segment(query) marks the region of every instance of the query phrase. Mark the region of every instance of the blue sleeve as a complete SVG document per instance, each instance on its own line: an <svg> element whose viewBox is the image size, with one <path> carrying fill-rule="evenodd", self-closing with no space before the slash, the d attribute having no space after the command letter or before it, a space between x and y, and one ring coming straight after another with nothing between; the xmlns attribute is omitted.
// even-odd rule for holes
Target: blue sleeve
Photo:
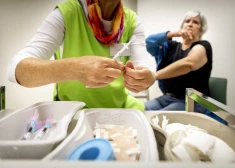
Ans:
<svg viewBox="0 0 235 168"><path fill-rule="evenodd" d="M157 71L164 65L162 65L162 61L164 58L166 54L166 50L168 49L168 42L170 40L166 38L166 34L169 32L167 30L167 32L156 34L150 35L146 40L146 47L148 52L153 56L154 56L157 64L156 72ZM162 81L160 80L158 80L158 84L161 91L163 92L162 83Z"/></svg>
<svg viewBox="0 0 235 168"><path fill-rule="evenodd" d="M163 54L161 50L166 47L168 47L168 43L166 43L170 40L166 38L166 34L169 32L167 30L167 32L156 34L150 35L146 40L146 47L148 52L153 56L158 56L162 54Z"/></svg>

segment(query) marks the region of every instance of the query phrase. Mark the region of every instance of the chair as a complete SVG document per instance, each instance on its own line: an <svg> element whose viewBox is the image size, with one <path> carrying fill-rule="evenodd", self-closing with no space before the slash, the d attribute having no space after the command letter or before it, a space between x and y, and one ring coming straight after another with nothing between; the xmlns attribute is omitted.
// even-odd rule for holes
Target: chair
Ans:
<svg viewBox="0 0 235 168"><path fill-rule="evenodd" d="M226 105L227 103L227 80L226 78L210 77L209 82L210 97Z"/></svg>
<svg viewBox="0 0 235 168"><path fill-rule="evenodd" d="M210 97L226 105L227 103L227 79L225 78L214 77L210 77L209 82ZM149 99L149 90L145 90L145 91L138 93L129 92L129 94L130 94L138 99L145 99L143 100L148 101Z"/></svg>

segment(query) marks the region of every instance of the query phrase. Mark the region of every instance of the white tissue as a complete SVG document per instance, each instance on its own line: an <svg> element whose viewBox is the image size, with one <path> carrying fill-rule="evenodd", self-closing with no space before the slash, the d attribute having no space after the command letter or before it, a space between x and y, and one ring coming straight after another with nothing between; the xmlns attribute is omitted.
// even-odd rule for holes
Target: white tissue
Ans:
<svg viewBox="0 0 235 168"><path fill-rule="evenodd" d="M172 148L172 152L182 161L193 161L193 159L191 158L183 144L180 144Z"/></svg>
<svg viewBox="0 0 235 168"><path fill-rule="evenodd" d="M157 115L152 119L152 121L154 125L155 126L159 128L160 128L159 123L159 119Z"/></svg>
<svg viewBox="0 0 235 168"><path fill-rule="evenodd" d="M178 130L185 130L187 134L188 133L191 133L195 131L199 131L207 133L207 131L203 129L201 129L195 126L193 126L189 124L190 125L186 125L179 123L170 123L172 124L167 124L165 127L165 131L170 135L174 132Z"/></svg>
<svg viewBox="0 0 235 168"><path fill-rule="evenodd" d="M183 130L178 130L174 132L173 132L170 137L172 147L173 146L175 146L181 143L181 142L187 135L187 133Z"/></svg>
<svg viewBox="0 0 235 168"><path fill-rule="evenodd" d="M208 134L206 130L190 125L186 125L179 123L174 123L168 124L168 119L167 121L166 116L163 116L162 127L162 129L166 131L169 136L170 141L171 149L174 155L180 159L182 161L210 161L216 163L228 163L235 162L235 153L232 148L228 146L225 142L218 138L212 135ZM158 123L157 119L154 123Z"/></svg>
<svg viewBox="0 0 235 168"><path fill-rule="evenodd" d="M228 162L235 162L235 153L225 142L220 139L216 137L213 138L215 138L215 142L214 147L211 152L208 156L212 162L217 163L226 162L230 163Z"/></svg>
<svg viewBox="0 0 235 168"><path fill-rule="evenodd" d="M215 139L214 137L206 133L198 131L196 131L190 134L183 140L184 142L184 144L186 144L192 147L192 148L196 148L197 149L202 153L205 155L209 155L207 154L210 153L212 148L214 147Z"/></svg>
<svg viewBox="0 0 235 168"><path fill-rule="evenodd" d="M165 130L167 125L169 121L170 120L165 118L167 117L164 115L163 115L162 128L164 130Z"/></svg>

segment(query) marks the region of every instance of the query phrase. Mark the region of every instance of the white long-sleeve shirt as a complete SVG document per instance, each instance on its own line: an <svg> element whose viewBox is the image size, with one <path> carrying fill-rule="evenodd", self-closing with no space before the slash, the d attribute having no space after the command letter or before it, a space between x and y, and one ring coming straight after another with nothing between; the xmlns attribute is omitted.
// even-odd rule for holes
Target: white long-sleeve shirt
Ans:
<svg viewBox="0 0 235 168"><path fill-rule="evenodd" d="M37 31L35 35L17 55L13 57L9 64L8 69L8 79L12 82L17 83L15 75L16 66L17 66L19 62L26 58L36 58L48 60L53 56L56 51L60 46L63 48L63 42L66 28L62 14L59 8L57 8L48 15L42 24ZM146 50L145 37L144 30L142 24L138 16L136 22L136 27L133 34L135 37L130 47L130 60L133 62L134 66L142 66L146 67L151 70L154 71L148 62L148 58ZM103 21L107 31L111 31L112 27L111 26L111 21ZM111 46L110 50L113 51Z"/></svg>

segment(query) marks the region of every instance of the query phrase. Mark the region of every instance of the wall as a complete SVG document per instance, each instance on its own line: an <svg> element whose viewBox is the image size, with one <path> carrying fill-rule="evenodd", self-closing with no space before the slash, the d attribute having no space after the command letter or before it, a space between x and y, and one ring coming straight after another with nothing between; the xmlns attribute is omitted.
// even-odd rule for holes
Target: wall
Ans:
<svg viewBox="0 0 235 168"><path fill-rule="evenodd" d="M146 35L154 33L161 32L169 30L178 30L186 12L190 10L198 10L202 12L206 17L208 22L208 31L203 38L211 42L213 49L213 65L212 76L219 77L223 77L228 79L228 89L227 94L228 104L231 108L235 109L235 91L234 87L235 85L235 81L234 74L235 70L234 61L235 63L234 50L235 42L233 38L235 35L235 24L234 20L235 12L235 1L233 0L177 0L138 0L138 7L137 5L138 14L143 22L146 30ZM152 99L162 94L160 92L156 82L150 89L150 98ZM155 60L152 58L153 62Z"/></svg>
<svg viewBox="0 0 235 168"><path fill-rule="evenodd" d="M135 12L137 13L137 0L122 0L124 6L128 7L129 8Z"/></svg>
<svg viewBox="0 0 235 168"><path fill-rule="evenodd" d="M1 36L0 41L0 85L6 86L6 109L16 109L23 108L27 106L31 105L37 102L46 101L52 101L53 84L40 87L36 88L25 88L16 84L9 82L7 78L7 66L13 56L17 54L33 36L38 28L41 24L46 16L52 11L57 4L66 1L64 0L6 0L0 0L0 32ZM130 8L135 11L137 10L137 0L123 0L124 5Z"/></svg>
<svg viewBox="0 0 235 168"><path fill-rule="evenodd" d="M7 1L1 0L0 5L1 34L0 43L1 48L0 53L0 85L6 85L6 108L11 109L15 109L22 108L37 102L52 100L52 93L53 85L49 85L37 88L25 88L16 84L9 82L7 78L7 65L10 61L13 56L16 55L33 36L38 28L41 24L46 16L52 11L56 4L64 1L62 0L53 0L55 1L39 0L35 1L29 0L23 0L19 1L15 0L9 0Z"/></svg>
<svg viewBox="0 0 235 168"><path fill-rule="evenodd" d="M235 0L196 0L166 0L162 1L158 0L137 0L123 0L124 5L137 12L143 22L146 30L146 35L167 30L177 30L179 27L184 15L188 10L197 9L203 12L206 16L208 20L209 31L205 34L204 38L210 41L213 47L214 57L214 62L212 76L223 77L228 78L228 105L234 109L235 109L235 92L233 86L235 86L235 79L233 77L235 57L233 57L233 48L235 41L230 37L235 37L235 31L234 18L231 16L235 16ZM7 0L9 1L0 0L0 25L1 29L0 48L0 85L6 86L6 107L15 109L22 108L37 102L52 100L52 96L53 84L36 88L26 88L12 83L7 80L7 65L11 58L21 50L24 46L33 36L44 19L54 7L57 4L65 0L33 0ZM150 97L151 99L160 95L161 94L156 83L150 88ZM155 66L153 58L152 66Z"/></svg>

